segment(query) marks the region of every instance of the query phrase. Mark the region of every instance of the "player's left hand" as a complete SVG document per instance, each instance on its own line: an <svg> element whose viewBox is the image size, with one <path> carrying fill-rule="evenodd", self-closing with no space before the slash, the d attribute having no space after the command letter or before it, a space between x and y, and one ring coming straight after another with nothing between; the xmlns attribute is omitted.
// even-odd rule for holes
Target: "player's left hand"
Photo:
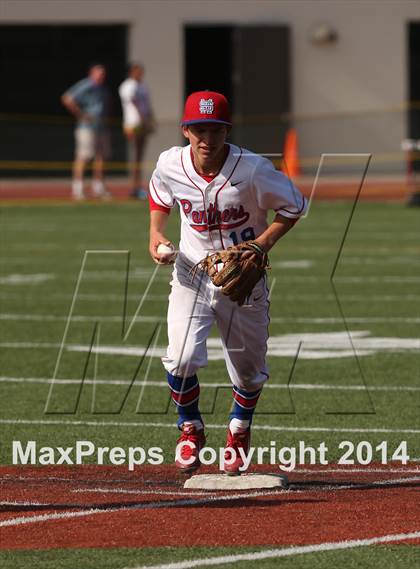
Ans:
<svg viewBox="0 0 420 569"><path fill-rule="evenodd" d="M251 293L255 285L263 276L268 265L268 258L265 251L257 241L247 241L230 247L226 250L218 251L202 259L193 269L192 273L194 276L196 268L200 268L207 273L214 285L221 288L224 295L229 296L231 300L242 306Z"/></svg>

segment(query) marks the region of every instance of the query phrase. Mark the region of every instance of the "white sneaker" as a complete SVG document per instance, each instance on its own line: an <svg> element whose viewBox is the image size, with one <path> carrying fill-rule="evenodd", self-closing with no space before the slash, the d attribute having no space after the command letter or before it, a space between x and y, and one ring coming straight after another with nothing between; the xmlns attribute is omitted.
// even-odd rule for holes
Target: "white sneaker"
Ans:
<svg viewBox="0 0 420 569"><path fill-rule="evenodd" d="M112 197L111 193L107 190L103 182L102 181L94 180L92 183L92 192L94 196L95 197L105 199L109 199Z"/></svg>
<svg viewBox="0 0 420 569"><path fill-rule="evenodd" d="M78 201L86 199L85 192L84 194L83 182L79 181L73 181L72 186L72 197L73 199Z"/></svg>

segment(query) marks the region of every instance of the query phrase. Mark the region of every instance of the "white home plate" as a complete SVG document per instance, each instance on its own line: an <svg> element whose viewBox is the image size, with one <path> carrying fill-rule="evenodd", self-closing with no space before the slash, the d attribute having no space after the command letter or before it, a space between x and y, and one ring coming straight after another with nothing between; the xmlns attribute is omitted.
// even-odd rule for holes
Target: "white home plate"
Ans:
<svg viewBox="0 0 420 569"><path fill-rule="evenodd" d="M279 474L268 475L254 474L246 474L239 476L228 476L224 474L205 474L201 475L195 475L188 479L184 484L185 489L227 490L245 490L256 489L279 488L284 489L288 488L288 481L287 476Z"/></svg>

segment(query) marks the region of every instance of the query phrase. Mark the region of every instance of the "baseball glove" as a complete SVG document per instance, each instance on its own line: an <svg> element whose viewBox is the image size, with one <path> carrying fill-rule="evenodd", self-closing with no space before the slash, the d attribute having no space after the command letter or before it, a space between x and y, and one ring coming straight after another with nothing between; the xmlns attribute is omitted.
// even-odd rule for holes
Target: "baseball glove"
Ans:
<svg viewBox="0 0 420 569"><path fill-rule="evenodd" d="M193 277L198 267L206 272L215 286L222 287L222 293L242 306L251 293L254 287L263 276L268 265L268 256L256 241L247 241L228 248L208 255L197 264L193 269Z"/></svg>

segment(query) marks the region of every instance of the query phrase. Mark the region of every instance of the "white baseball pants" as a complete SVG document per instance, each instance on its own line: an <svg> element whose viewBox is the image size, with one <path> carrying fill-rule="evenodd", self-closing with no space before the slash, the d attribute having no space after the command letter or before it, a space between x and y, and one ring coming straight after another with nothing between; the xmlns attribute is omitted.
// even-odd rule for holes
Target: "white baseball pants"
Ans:
<svg viewBox="0 0 420 569"><path fill-rule="evenodd" d="M268 312L269 305L266 279L261 279L251 294L247 304L241 307L221 293L220 289L214 286L206 274L199 269L193 280L189 272L191 265L186 263L180 253L173 271L168 310L168 332L169 344L166 357L162 358L163 365L168 372L179 377L191 377L199 369L208 365L207 340L212 327L215 322L220 333L228 373L233 384L242 389L249 391L258 390L268 378L268 373L265 359L267 348L269 317Z"/></svg>

